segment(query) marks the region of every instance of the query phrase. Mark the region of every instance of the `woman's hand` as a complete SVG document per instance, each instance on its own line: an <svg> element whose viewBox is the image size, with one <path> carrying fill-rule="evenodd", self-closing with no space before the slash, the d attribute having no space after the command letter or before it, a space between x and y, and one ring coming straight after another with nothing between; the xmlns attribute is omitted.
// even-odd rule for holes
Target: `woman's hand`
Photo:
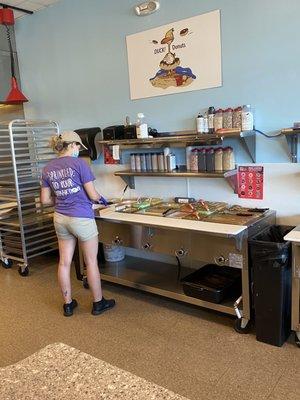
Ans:
<svg viewBox="0 0 300 400"><path fill-rule="evenodd" d="M99 203L105 206L106 208L108 206L108 202L101 194L99 201Z"/></svg>

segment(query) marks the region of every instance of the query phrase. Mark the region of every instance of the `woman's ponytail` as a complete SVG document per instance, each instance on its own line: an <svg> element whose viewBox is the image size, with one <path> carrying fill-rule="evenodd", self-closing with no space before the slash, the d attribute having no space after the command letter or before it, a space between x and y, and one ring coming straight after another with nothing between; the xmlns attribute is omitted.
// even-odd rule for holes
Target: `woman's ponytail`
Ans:
<svg viewBox="0 0 300 400"><path fill-rule="evenodd" d="M53 150L59 153L66 149L66 148L68 144L63 141L61 135L54 135L56 136L52 136L50 141L50 145Z"/></svg>

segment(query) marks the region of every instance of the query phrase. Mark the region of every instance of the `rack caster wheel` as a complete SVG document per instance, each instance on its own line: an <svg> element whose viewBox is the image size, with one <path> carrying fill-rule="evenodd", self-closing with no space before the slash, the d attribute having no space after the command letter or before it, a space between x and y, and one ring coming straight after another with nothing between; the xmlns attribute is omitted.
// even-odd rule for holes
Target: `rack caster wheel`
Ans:
<svg viewBox="0 0 300 400"><path fill-rule="evenodd" d="M6 269L10 269L12 267L13 263L14 262L10 259L5 258L5 259L2 260L2 267Z"/></svg>
<svg viewBox="0 0 300 400"><path fill-rule="evenodd" d="M83 286L85 289L89 289L89 285L88 282L87 277L84 277L83 280Z"/></svg>
<svg viewBox="0 0 300 400"><path fill-rule="evenodd" d="M251 327L249 321L246 320L242 318L237 318L234 323L234 327L235 331L241 334L246 334L250 332Z"/></svg>
<svg viewBox="0 0 300 400"><path fill-rule="evenodd" d="M295 341L296 345L300 348L300 332L296 332L295 335Z"/></svg>
<svg viewBox="0 0 300 400"><path fill-rule="evenodd" d="M21 267L19 267L18 271L21 276L24 277L28 276L29 274L29 269L27 265L24 269Z"/></svg>

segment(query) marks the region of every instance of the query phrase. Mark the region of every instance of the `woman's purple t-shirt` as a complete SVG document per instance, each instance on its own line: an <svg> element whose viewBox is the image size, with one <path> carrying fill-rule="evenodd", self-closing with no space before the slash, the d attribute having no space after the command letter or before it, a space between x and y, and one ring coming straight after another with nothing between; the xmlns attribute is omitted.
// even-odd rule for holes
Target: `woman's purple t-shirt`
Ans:
<svg viewBox="0 0 300 400"><path fill-rule="evenodd" d="M51 188L51 189L55 195L55 211L66 216L84 218L94 218L94 212L92 208L92 202L89 198L83 186L84 184L96 180L89 166L83 159L66 156L64 157L60 157L50 161L44 168L42 172L42 186Z"/></svg>

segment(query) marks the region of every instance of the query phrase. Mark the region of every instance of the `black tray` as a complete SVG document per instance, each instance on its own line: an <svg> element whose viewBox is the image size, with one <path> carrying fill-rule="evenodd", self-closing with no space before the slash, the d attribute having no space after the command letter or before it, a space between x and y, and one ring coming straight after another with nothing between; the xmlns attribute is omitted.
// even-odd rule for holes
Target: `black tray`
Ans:
<svg viewBox="0 0 300 400"><path fill-rule="evenodd" d="M188 296L197 298L208 302L219 303L228 298L240 295L242 291L241 284L241 271L237 269L224 266L218 266L214 264L209 264L181 279L184 293Z"/></svg>

